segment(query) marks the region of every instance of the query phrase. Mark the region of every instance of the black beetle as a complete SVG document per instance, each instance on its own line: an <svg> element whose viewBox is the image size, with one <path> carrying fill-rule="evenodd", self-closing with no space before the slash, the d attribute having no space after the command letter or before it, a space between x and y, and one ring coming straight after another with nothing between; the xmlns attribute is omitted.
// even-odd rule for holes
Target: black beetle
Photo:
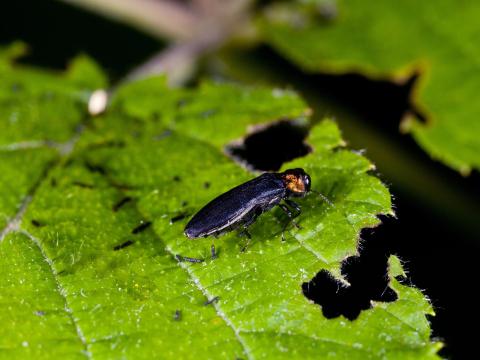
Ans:
<svg viewBox="0 0 480 360"><path fill-rule="evenodd" d="M250 235L247 229L256 219L260 215L277 205L288 214L291 221L300 214L301 210L299 206L288 198L293 197L304 197L310 190L311 178L302 168L297 168L278 173L265 173L230 190L211 201L195 214L185 227L185 235L190 238L195 238L219 235L241 227L250 240ZM295 215L289 206L297 211ZM283 200L286 204L279 204Z"/></svg>

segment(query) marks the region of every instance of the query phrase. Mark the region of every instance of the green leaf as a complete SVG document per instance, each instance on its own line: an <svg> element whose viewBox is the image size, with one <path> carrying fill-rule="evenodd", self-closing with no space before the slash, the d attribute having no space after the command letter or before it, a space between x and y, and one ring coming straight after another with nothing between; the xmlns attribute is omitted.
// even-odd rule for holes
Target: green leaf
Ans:
<svg viewBox="0 0 480 360"><path fill-rule="evenodd" d="M43 148L37 149L29 149L14 151L0 151L0 172L2 175L0 178L0 186L2 194L0 198L0 228L4 229L8 222L12 221L21 206L22 202L31 191L48 168L50 163L55 159L57 154L53 149Z"/></svg>
<svg viewBox="0 0 480 360"><path fill-rule="evenodd" d="M75 134L78 126L87 117L85 105L92 90L99 86L105 86L105 79L94 64L86 58L79 58L74 61L67 72L61 75L13 65L11 61L25 52L25 46L17 43L7 48L0 49L0 160L0 185L3 193L0 199L0 225L2 230L20 208L23 199L31 192L41 177L54 162L59 160L59 153L64 152L70 146L69 142Z"/></svg>
<svg viewBox="0 0 480 360"><path fill-rule="evenodd" d="M390 303L376 303L352 322L344 318L326 319L319 306L309 301L302 293L302 284L324 269L339 277L341 260L355 253L360 229L379 225L378 214L392 214L389 192L377 178L369 174L372 164L364 157L342 147L344 143L335 122L326 120L312 127L307 140L314 150L308 155L285 164L283 168L302 167L312 176L314 189L328 196L334 205L329 205L313 194L300 200L303 211L298 220L302 229L289 228L283 243L281 237L285 217L281 211L273 210L261 216L250 229L254 239L245 252L240 252L246 240L230 233L215 241L219 257L210 260L210 239L189 240L182 233L188 217L216 195L254 176L224 154L224 146L245 136L251 126L285 118L307 121L308 107L292 92L261 88L249 89L237 85L206 83L195 89L169 89L159 77L120 87L108 113L86 122L83 133L70 132L71 152L62 147L30 146L28 150L40 157L41 165L15 168L15 156L23 156L25 149L5 148L7 184L15 181L17 175L33 181L7 202L18 207L28 192L31 197L2 235L0 265L4 275L0 283L0 319L4 325L0 331L0 348L5 357L33 358L54 356L98 358L306 358L317 357L358 358L435 358L441 343L431 342L427 315L434 312L422 293L391 278L390 286L398 293L398 300ZM45 117L53 121L35 141L63 141L67 135L45 109ZM25 132L10 130L10 144L32 139L33 133L25 126ZM85 115L84 107L72 106L72 118L81 124ZM400 261L392 257L392 276L402 275ZM176 255L206 259L203 263L180 262ZM46 149L55 162L47 164ZM65 88L72 86L67 78Z"/></svg>
<svg viewBox="0 0 480 360"><path fill-rule="evenodd" d="M42 250L37 242L20 233L9 233L0 245L1 266L2 274L0 300L2 304L0 316L4 322L0 344L3 358L26 358L45 359L62 357L67 358L83 358L84 345L76 330L70 310L66 304L64 291L53 274Z"/></svg>
<svg viewBox="0 0 480 360"><path fill-rule="evenodd" d="M114 102L124 113L134 117L143 118L153 118L168 127L197 139L209 142L217 146L225 145L225 141L234 140L245 134L245 130L250 126L263 124L284 118L289 119L301 118L309 114L310 110L307 106L294 92L281 89L258 88L253 90L226 83L220 85L208 82L202 83L195 91L167 89L163 78L150 78L126 86L118 92ZM221 134L217 130L219 126L223 127ZM201 126L203 122L210 126Z"/></svg>
<svg viewBox="0 0 480 360"><path fill-rule="evenodd" d="M264 19L260 23L266 41L291 60L306 70L338 74L358 72L372 78L390 79L401 83L416 73L420 74L412 94L412 101L428 121L424 124L415 115L409 114L402 124L402 130L410 131L421 146L433 157L467 175L472 168L480 169L480 123L477 119L480 112L480 106L476 100L478 77L478 49L472 46L475 36L480 29L478 19L480 8L476 2L459 3L453 1L427 2L404 1L400 3L393 1L374 2L367 4L362 1L337 1L337 15L328 22L310 8L293 3L276 5L269 8Z"/></svg>

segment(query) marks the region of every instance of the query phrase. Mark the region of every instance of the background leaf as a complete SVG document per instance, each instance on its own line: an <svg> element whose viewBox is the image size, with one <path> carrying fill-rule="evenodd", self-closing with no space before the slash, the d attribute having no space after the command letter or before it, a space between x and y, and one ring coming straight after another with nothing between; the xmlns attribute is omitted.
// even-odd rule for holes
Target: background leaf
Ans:
<svg viewBox="0 0 480 360"><path fill-rule="evenodd" d="M224 154L224 146L246 135L248 126L279 119L304 117L310 111L294 93L268 89L247 89L237 85L206 83L194 90L170 90L159 77L128 85L119 90L107 115L87 121L84 130L74 131L84 118L83 96L77 97L78 73L72 79L65 78L65 89L71 89L75 100L57 103L58 111L68 115L72 106L72 121L61 123L72 130L68 133L62 126L44 128L39 145L27 146L31 152L52 151L55 162L47 166L46 160L31 183L18 193L17 208L28 193L32 198L17 215L19 224L11 219L0 246L0 266L6 275L0 282L0 318L5 325L0 337L4 356L34 357L62 354L69 357L106 358L130 357L149 358L160 355L165 358L252 358L349 357L434 358L441 344L429 341L430 331L425 315L433 313L430 305L419 291L392 278L390 284L399 299L389 303L376 303L353 321L340 317L327 320L319 306L311 302L303 295L302 286L323 269L340 278L340 263L346 256L355 254L360 229L379 225L378 214L392 214L389 192L379 180L368 173L373 167L363 156L343 148L339 130L332 121L326 120L313 127L307 140L314 150L308 155L285 164L283 168L302 167L311 174L314 188L328 196L336 206L328 205L313 194L302 200L301 230L289 229L284 243L281 236L285 216L276 209L262 216L250 229L254 240L245 253L240 252L244 241L233 232L216 241L220 258L209 260L210 244L209 239L189 240L183 234L183 228L189 216L211 198L253 176ZM23 154L15 143L31 140L33 134L12 129L5 141L5 153ZM207 259L203 263L193 264L177 261L176 254ZM401 266L396 258L391 257L393 276L401 275ZM70 146L52 146L45 140L66 141ZM7 69L4 76L16 79L16 70ZM35 82L30 90L35 100ZM26 100L19 108L30 106ZM7 171L17 171L13 164ZM35 116L25 121L38 121ZM54 115L45 109L45 116ZM4 211L11 214L12 206Z"/></svg>
<svg viewBox="0 0 480 360"><path fill-rule="evenodd" d="M476 114L480 112L476 100L477 67L478 49L473 45L479 30L478 19L479 7L473 2L458 3L453 1L423 2L408 1L400 3L389 1L367 5L360 1L339 1L329 4L335 10L331 18L322 17L322 7L307 6L293 3L276 5L269 8L261 24L266 41L292 61L308 71L338 74L359 73L375 79L390 79L396 82L403 82L417 74L411 101L416 109L427 119L425 124L414 114L407 114L401 126L403 131L410 131L421 146L435 158L458 170L463 174L468 174L472 168L480 169L480 143L478 139L480 129Z"/></svg>

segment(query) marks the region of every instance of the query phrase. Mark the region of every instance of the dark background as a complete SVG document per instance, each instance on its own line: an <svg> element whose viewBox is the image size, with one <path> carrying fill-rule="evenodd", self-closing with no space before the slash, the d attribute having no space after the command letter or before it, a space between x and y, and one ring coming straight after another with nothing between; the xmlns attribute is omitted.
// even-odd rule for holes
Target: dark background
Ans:
<svg viewBox="0 0 480 360"><path fill-rule="evenodd" d="M370 80L355 74L340 76L303 74L265 45L241 52L236 59L244 57L246 62L258 61L259 70L265 69L276 74L283 74L272 81L278 84L289 84L302 93L315 110L316 116L331 115L336 117L350 146L357 149L367 149L366 154L377 166L377 174L389 186L394 198L397 219L386 218L380 227L363 233L365 266L371 263L371 256L386 258L389 253L399 254L408 272L408 282L423 290L433 303L438 316L430 318L434 337L442 339L446 344L441 356L455 358L468 357L475 345L476 334L472 330L480 319L477 310L477 260L480 247L479 231L480 213L478 202L480 190L478 172L466 178L428 157L408 135L400 135L398 125L406 109L415 112L409 105L409 92L415 79L404 85ZM62 70L71 58L80 53L87 53L103 66L113 82L118 81L130 69L164 46L161 42L126 26L58 2L48 1L21 1L3 3L0 15L0 44L7 44L15 40L22 40L30 46L30 53L21 62ZM354 268L362 272L355 274L368 274L370 270Z"/></svg>

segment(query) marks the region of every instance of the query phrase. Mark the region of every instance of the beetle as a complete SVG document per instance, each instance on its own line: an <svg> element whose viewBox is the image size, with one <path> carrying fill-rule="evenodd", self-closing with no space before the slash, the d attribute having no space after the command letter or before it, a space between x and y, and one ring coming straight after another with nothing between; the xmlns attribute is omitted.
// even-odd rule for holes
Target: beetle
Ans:
<svg viewBox="0 0 480 360"><path fill-rule="evenodd" d="M251 237L247 228L263 213L278 205L287 215L290 219L283 229L291 222L298 226L293 219L301 213L301 207L289 198L296 197L304 197L310 190L311 178L301 167L278 173L265 173L222 194L211 201L195 214L185 227L184 233L190 239L211 236L215 237L241 227L249 240ZM296 212L294 214L292 207Z"/></svg>

